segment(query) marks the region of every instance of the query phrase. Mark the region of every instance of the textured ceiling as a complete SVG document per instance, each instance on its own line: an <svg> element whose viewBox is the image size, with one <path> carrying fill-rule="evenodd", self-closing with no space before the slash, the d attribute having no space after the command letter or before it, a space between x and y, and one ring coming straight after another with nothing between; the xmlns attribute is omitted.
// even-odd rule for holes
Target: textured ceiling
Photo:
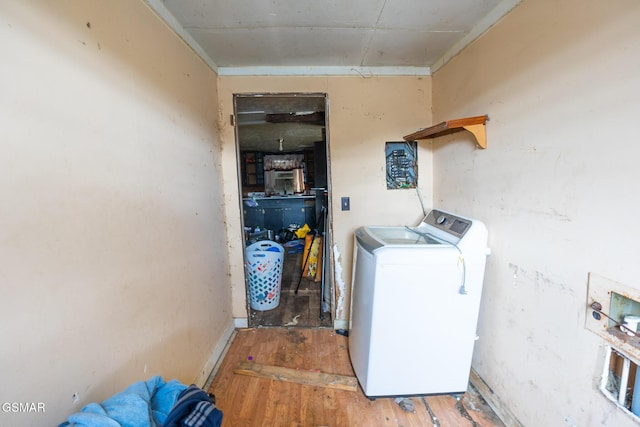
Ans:
<svg viewBox="0 0 640 427"><path fill-rule="evenodd" d="M520 0L182 0L144 0L202 59L220 75L326 75L330 74L391 75L427 75L436 70L518 4ZM325 99L323 95L308 97L292 94L286 96L266 96L242 97L235 99L240 150L277 151L282 139L284 151L308 147L322 138L323 125L304 123L269 123L266 116L271 113L325 112Z"/></svg>
<svg viewBox="0 0 640 427"><path fill-rule="evenodd" d="M280 148L280 140L282 140L283 151L293 151L313 147L314 142L323 140L323 125L298 122L276 123L268 122L266 116L270 114L302 114L316 112L325 113L326 96L319 94L305 94L267 95L238 95L235 99L236 114L238 125L238 139L241 151L254 151L277 152Z"/></svg>
<svg viewBox="0 0 640 427"><path fill-rule="evenodd" d="M343 68L392 67L431 67L457 44L473 40L521 0L243 0L145 0L162 15L161 7L170 13L184 38L191 38L218 68L301 67L339 67Z"/></svg>

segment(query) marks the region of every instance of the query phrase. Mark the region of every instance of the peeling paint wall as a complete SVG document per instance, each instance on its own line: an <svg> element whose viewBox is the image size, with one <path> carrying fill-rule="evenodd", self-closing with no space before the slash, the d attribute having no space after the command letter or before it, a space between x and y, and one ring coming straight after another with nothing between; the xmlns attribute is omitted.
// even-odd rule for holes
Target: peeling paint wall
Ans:
<svg viewBox="0 0 640 427"><path fill-rule="evenodd" d="M585 328L588 272L592 272L639 289L638 214L640 210L638 191L640 146L636 123L640 114L640 4L636 1L541 0L524 2L433 76L434 121L488 113L487 150L477 150L466 132L440 138L434 145L434 204L483 220L488 228L492 254L488 259L477 343L473 366L524 426L600 425L616 427L637 425L596 390L604 360L603 341Z"/></svg>
<svg viewBox="0 0 640 427"><path fill-rule="evenodd" d="M343 262L338 244L334 244L332 252L333 253L334 273L334 288L333 293L335 300L335 305L338 309L338 313L344 313L346 309L351 306L345 304L345 299L346 295L350 295L351 280L346 280L343 267ZM347 329L346 324L348 324L349 318L348 316L337 317L343 322L338 323L341 329ZM349 283L349 288L347 287L347 283Z"/></svg>
<svg viewBox="0 0 640 427"><path fill-rule="evenodd" d="M0 2L0 50L4 53L0 70L0 117L2 133L0 148L0 335L1 402L42 402L46 411L32 414L0 412L0 425L23 426L57 425L89 402L101 401L136 381L157 375L190 383L209 374L202 371L232 324L230 291L222 195L220 146L217 136L216 75L140 1L71 0L67 1Z"/></svg>
<svg viewBox="0 0 640 427"><path fill-rule="evenodd" d="M233 112L233 93L327 93L329 101L328 137L332 195L331 206L333 220L331 225L334 238L334 250L340 253L337 282L337 321L348 321L353 233L358 226L366 224L400 225L417 223L422 216L420 204L414 190L386 190L384 145L386 141L400 141L404 135L431 124L431 77L425 77L271 77L238 77L220 76L219 81L219 95L221 115L221 129L224 148L223 153L225 193L230 241L231 274L233 286L233 312L235 318L246 318L246 291L244 282L240 202L238 193L236 152L233 126L228 119ZM419 150L419 185L427 205L431 200L431 153L426 142ZM351 211L340 211L340 199L343 195L351 198Z"/></svg>

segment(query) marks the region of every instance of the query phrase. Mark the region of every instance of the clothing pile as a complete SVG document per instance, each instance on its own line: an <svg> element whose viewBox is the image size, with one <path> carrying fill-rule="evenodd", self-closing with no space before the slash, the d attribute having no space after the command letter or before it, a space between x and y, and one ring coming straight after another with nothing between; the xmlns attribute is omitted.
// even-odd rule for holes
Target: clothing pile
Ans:
<svg viewBox="0 0 640 427"><path fill-rule="evenodd" d="M214 398L193 384L188 387L176 380L172 380L166 383L160 376L155 376L148 380L135 383L101 403L91 403L83 407L80 412L73 414L63 423L58 427L220 427L222 420L222 413L215 405Z"/></svg>
<svg viewBox="0 0 640 427"><path fill-rule="evenodd" d="M181 393L176 403L169 414L163 427L217 427L221 426L223 413L215 406L215 398L193 384Z"/></svg>

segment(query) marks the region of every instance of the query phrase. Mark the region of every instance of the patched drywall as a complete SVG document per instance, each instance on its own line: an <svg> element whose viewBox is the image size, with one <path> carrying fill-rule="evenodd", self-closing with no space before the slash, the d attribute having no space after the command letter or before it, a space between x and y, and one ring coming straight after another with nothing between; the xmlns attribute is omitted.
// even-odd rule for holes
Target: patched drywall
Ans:
<svg viewBox="0 0 640 427"><path fill-rule="evenodd" d="M233 287L233 317L246 318L246 292L243 267L241 216L234 130L229 118L233 113L233 95L252 93L326 93L329 101L328 130L332 198L330 204L332 219L331 226L335 244L340 253L340 277L334 278L340 287L336 289L336 320L348 321L351 275L351 264L354 229L363 224L400 225L417 223L423 214L415 190L386 190L384 145L386 141L402 141L402 136L431 124L431 78L410 76L392 77L241 77L219 76L220 125L224 148L223 153L225 194L230 242L230 268ZM427 204L431 199L431 153L426 144L419 149L419 185ZM351 198L351 210L340 211L340 200L342 196Z"/></svg>
<svg viewBox="0 0 640 427"><path fill-rule="evenodd" d="M478 150L466 132L440 138L434 144L434 205L484 220L488 228L492 254L488 259L479 330L473 366L523 425L538 426L594 425L619 426L637 425L597 391L604 358L604 341L585 329L588 273L594 272L630 286L640 287L637 242L640 235L635 225L640 207L636 182L640 179L637 119L640 115L640 4L635 1L524 1L492 29L434 75L434 121L488 113L487 150Z"/></svg>
<svg viewBox="0 0 640 427"><path fill-rule="evenodd" d="M4 61L0 69L2 131L0 179L0 323L2 388L0 402L43 402L46 411L34 414L0 413L0 425L57 425L88 402L103 400L137 380L157 375L190 383L205 376L201 371L232 325L231 304L222 196L220 147L216 132L217 105L216 74L209 69L142 2L125 0L99 1L61 1L1 2L0 7L0 37Z"/></svg>

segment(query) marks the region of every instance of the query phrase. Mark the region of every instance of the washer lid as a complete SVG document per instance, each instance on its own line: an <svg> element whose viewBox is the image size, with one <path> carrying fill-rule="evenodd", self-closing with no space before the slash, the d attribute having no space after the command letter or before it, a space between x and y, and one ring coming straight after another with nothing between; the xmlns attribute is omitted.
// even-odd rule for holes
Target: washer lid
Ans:
<svg viewBox="0 0 640 427"><path fill-rule="evenodd" d="M379 241L384 245L439 245L443 243L420 231L404 227L369 226L364 228L372 237Z"/></svg>

